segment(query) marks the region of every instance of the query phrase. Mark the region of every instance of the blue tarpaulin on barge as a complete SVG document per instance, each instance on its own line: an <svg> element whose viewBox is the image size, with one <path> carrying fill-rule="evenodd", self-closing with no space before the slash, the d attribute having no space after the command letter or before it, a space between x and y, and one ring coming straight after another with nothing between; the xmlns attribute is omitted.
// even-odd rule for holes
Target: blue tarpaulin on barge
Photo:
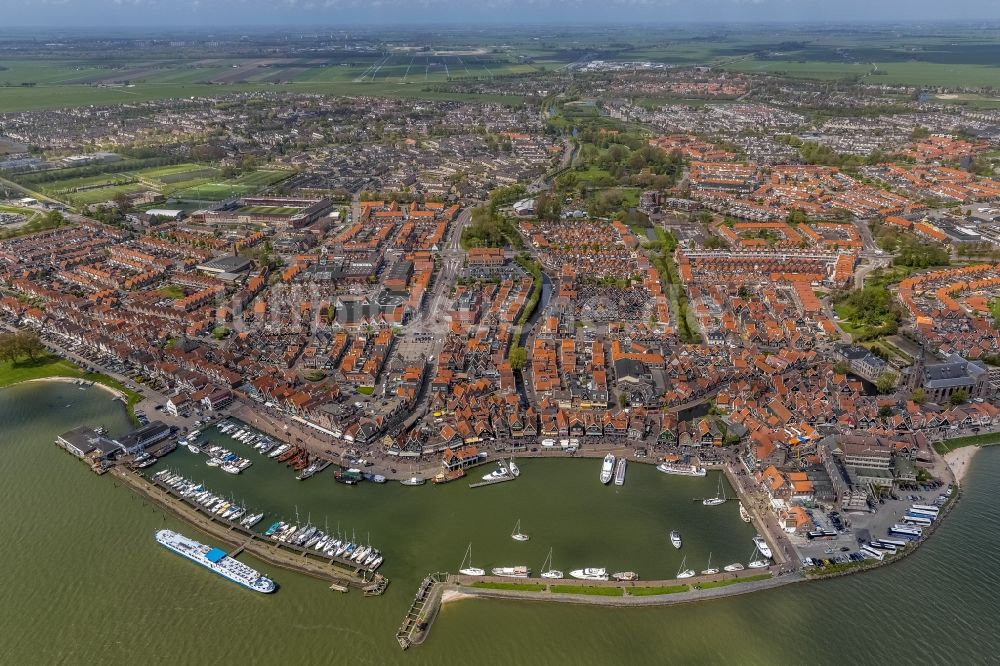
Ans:
<svg viewBox="0 0 1000 666"><path fill-rule="evenodd" d="M210 562L215 563L227 556L226 552L222 550L217 548L212 548L206 555L206 557Z"/></svg>

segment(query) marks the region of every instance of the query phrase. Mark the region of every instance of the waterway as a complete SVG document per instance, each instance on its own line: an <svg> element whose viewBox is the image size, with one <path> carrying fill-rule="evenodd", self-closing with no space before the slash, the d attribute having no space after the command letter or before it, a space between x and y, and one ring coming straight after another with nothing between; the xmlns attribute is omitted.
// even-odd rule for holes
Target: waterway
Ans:
<svg viewBox="0 0 1000 666"><path fill-rule="evenodd" d="M241 559L274 577L282 587L274 596L254 595L158 547L151 534L163 525L211 541L119 487L111 476L99 477L52 443L55 436L79 424L103 424L116 434L129 428L122 407L101 390L49 383L0 390L0 500L8 517L0 554L5 583L0 588L0 631L4 663L31 664L235 663L266 663L561 664L656 663L873 663L887 659L917 663L988 663L1000 652L994 621L1000 614L1000 562L994 545L1000 541L1000 515L992 509L991 489L1000 475L1000 447L983 451L975 458L962 502L926 547L897 565L867 574L678 607L617 609L492 600L467 600L445 605L426 644L401 653L393 635L422 575L435 570L454 570L471 540L477 567L524 563L537 570L551 546L559 569L594 566L636 570L645 578L673 576L684 554L690 568L703 569L710 550L716 564L748 559L752 529L738 519L736 503L708 509L691 498L714 494L717 476L695 479L662 476L648 467L631 464L625 487L600 486L597 460L521 460L521 480L471 491L463 480L444 487L340 486L326 472L302 483L284 466L251 453L256 464L237 478L205 466L202 458L180 449L163 462L276 516L307 518L367 536L387 554L383 571L393 582L381 599L333 592L316 580L265 565L244 554ZM513 543L508 534L519 517L531 542ZM666 532L680 528L686 541L680 553L668 545Z"/></svg>

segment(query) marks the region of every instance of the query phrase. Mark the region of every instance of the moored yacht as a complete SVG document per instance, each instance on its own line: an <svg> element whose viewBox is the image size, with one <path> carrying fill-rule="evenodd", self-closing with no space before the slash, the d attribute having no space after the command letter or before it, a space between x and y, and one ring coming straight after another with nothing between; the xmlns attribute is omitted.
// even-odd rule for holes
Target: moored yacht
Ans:
<svg viewBox="0 0 1000 666"><path fill-rule="evenodd" d="M470 576L481 576L485 575L485 570L481 568L472 566L471 542L467 549L466 553L460 566L459 573Z"/></svg>
<svg viewBox="0 0 1000 666"><path fill-rule="evenodd" d="M669 536L671 543L675 549L680 549L682 546L682 538L680 532L677 530L672 530Z"/></svg>
<svg viewBox="0 0 1000 666"><path fill-rule="evenodd" d="M753 541L760 553L766 558L772 558L772 552L769 546L766 541L762 536L758 534L753 539Z"/></svg>
<svg viewBox="0 0 1000 666"><path fill-rule="evenodd" d="M600 476L600 482L606 485L610 483L614 471L615 463L615 456L609 452L603 460Z"/></svg>
<svg viewBox="0 0 1000 666"><path fill-rule="evenodd" d="M690 569L686 568L686 555L682 560L682 562L678 571L676 578L680 579L684 579L692 577L695 575L695 571Z"/></svg>
<svg viewBox="0 0 1000 666"><path fill-rule="evenodd" d="M745 566L741 563L734 563L724 567L724 571L729 572L735 572L744 570Z"/></svg>
<svg viewBox="0 0 1000 666"><path fill-rule="evenodd" d="M530 536L521 532L521 522L519 518L512 532L511 539L518 541L528 541Z"/></svg>
<svg viewBox="0 0 1000 666"><path fill-rule="evenodd" d="M584 568L570 571L570 576L574 578L585 580L593 580L606 581L610 579L605 568Z"/></svg>
<svg viewBox="0 0 1000 666"><path fill-rule="evenodd" d="M561 579L564 577L562 571L552 567L552 550L550 547L550 550L542 568L541 577L552 579Z"/></svg>

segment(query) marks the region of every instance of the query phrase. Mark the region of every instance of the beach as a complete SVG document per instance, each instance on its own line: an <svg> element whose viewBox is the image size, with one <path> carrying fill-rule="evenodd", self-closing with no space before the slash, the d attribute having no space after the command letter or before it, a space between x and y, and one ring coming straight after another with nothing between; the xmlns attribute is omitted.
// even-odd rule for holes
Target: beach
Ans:
<svg viewBox="0 0 1000 666"><path fill-rule="evenodd" d="M979 446L965 446L950 451L944 455L945 461L954 474L957 482L962 483L972 459L979 450Z"/></svg>

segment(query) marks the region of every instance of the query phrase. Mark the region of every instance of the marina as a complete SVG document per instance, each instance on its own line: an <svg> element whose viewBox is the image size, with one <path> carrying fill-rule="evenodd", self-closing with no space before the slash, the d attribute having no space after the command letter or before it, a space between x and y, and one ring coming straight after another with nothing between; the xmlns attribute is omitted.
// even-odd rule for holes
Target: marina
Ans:
<svg viewBox="0 0 1000 666"><path fill-rule="evenodd" d="M465 493L463 483L417 493L422 509L405 522L394 518L393 508L412 501L414 490L394 484L348 489L336 484L298 484L278 466L256 465L248 477L228 475L179 450L169 464L223 494L245 497L247 507L272 508L273 515L291 515L295 505L316 515L329 503L385 537L379 540L393 556L385 603L364 603L359 595L331 595L324 584L262 561L257 570L275 572L282 589L251 604L232 601L250 598L235 586L204 580L182 562L150 577L146 555L158 547L149 536L164 525L185 534L192 530L153 503L124 489L114 474L96 478L51 444L55 435L81 422L102 423L115 433L129 429L122 410L108 412L105 400L76 400L72 412L34 431L38 411L70 400L44 397L49 391L83 395L72 386L8 388L8 392L29 397L0 412L7 425L6 463L19 474L0 487L0 499L25 520L12 526L11 540L31 538L57 558L43 567L28 549L8 548L2 557L7 567L24 573L7 584L27 601L11 619L6 655L24 664L49 656L46 645L73 647L87 663L128 663L110 656L120 649L149 649L185 661L235 659L277 661L291 656L310 664L325 644L312 625L282 618L332 617L331 631L373 636L362 644L344 640L338 656L399 664L402 658L393 635L426 570L456 570L462 550L473 540L477 566L542 562L554 543L556 566L599 563L613 572L638 571L640 582L617 584L650 587L674 575L681 558L668 545L651 553L631 546L677 526L683 532L688 563L727 562L745 561L755 530L741 521L736 508L707 510L689 501L692 496L712 494L718 480L680 479L676 487L646 465L633 466L628 477L630 493L594 493L594 461L518 460L528 480L486 493ZM950 534L928 540L912 558L922 575L913 578L911 566L893 566L825 582L821 598L812 586L791 585L770 593L724 598L734 587L685 591L654 597L627 594L613 597L543 592L551 603L524 604L538 593L472 587L472 578L454 589L472 599L444 605L429 640L405 659L409 663L457 664L474 651L482 663L511 663L524 646L585 664L613 663L619 653L607 641L608 632L632 640L641 635L658 651L676 650L677 642L662 633L664 624L684 635L690 650L702 655L714 649L727 660L758 663L835 663L821 656L835 641L812 619L831 614L856 637L839 657L863 662L885 639L870 628L882 622L887 604L903 604L913 621L931 627L945 614L971 626L983 638L974 648L944 632L930 641L926 631L903 631L896 655L920 663L974 660L981 650L998 649L986 619L999 612L995 596L986 594L996 575L978 566L971 549L1000 535L1000 523L989 509L989 478L996 473L1000 451L980 452L959 508L944 522ZM197 598L199 603L184 607L170 628L141 639L131 632L97 635L71 621L81 613L122 614L152 622L167 595ZM580 498L568 517L587 521L630 552L574 539L575 532L534 507L567 495ZM719 646L719 631L738 631L741 624L730 617L763 616L794 632L761 630L748 633L737 650ZM522 545L509 540L509 527L519 514L531 519L532 542ZM575 607L580 603L620 606L661 605L638 612L611 613ZM510 523L477 526L478 517L502 505ZM64 632L55 638L40 629L39 617L63 622ZM738 586L752 592L783 583L784 577ZM400 561L419 563L423 571L415 574L397 566ZM218 623L218 606L227 604L229 623ZM517 635L518 651L498 637ZM30 527L41 520L53 528L40 533ZM56 500L66 509L54 514L46 510ZM102 507L102 520L93 522L94 507ZM37 603L58 594L61 604ZM554 582L530 577L516 583ZM578 585L613 585L600 582L578 581ZM689 604L714 597L712 604ZM246 626L258 627L247 639Z"/></svg>

